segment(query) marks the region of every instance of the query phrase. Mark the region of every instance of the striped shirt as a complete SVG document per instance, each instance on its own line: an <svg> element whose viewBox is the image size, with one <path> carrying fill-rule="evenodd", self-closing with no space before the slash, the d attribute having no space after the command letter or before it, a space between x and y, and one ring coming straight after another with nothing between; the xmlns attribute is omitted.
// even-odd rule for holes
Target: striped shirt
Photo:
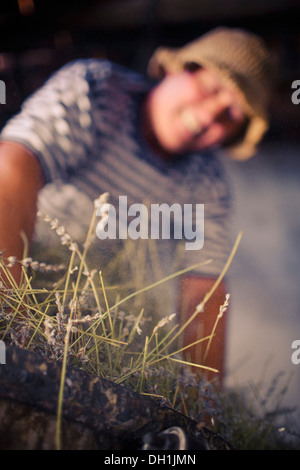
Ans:
<svg viewBox="0 0 300 470"><path fill-rule="evenodd" d="M20 112L7 123L1 134L1 140L7 140L21 143L37 156L42 166L46 182L51 186L41 191L39 206L59 218L58 211L67 205L72 217L72 222L81 226L86 208L84 203L81 216L77 207L72 215L70 200L62 198L69 193L65 188L76 188L78 196L82 194L92 200L107 191L110 195L109 202L117 208L120 195L127 196L128 206L135 203L160 204L204 204L205 223L204 228L204 247L199 251L183 250L181 268L212 259L211 263L198 268L201 273L209 275L218 275L223 267L229 253L228 220L230 205L229 192L223 169L218 157L210 153L193 153L171 162L166 162L156 155L144 140L140 125L140 113L142 100L153 85L150 80L139 74L105 60L89 59L72 61L52 75L44 85L25 101ZM172 240L162 244L162 257L174 249L175 244L184 242Z"/></svg>

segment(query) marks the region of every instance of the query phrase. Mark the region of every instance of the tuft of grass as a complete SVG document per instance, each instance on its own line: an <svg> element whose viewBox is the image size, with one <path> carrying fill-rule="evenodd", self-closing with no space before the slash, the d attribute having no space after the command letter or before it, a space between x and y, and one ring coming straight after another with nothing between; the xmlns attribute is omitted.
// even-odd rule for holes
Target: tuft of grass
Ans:
<svg viewBox="0 0 300 470"><path fill-rule="evenodd" d="M238 247L241 235L239 234L230 256L213 288L205 296L188 321L181 325L176 320L176 314L159 315L150 308L151 317L147 316L144 306L150 302L151 294L164 287L166 283L197 266L178 271L163 278L155 246L152 242L150 250L158 280L146 286L141 280L146 266L135 264L137 258L132 255L132 244L127 244L121 254L121 262L129 261L129 270L135 274L136 278L125 283L112 284L106 281L102 267L91 267L93 254L89 257L94 236L97 209L106 202L108 196L105 192L95 202L91 222L84 245L80 246L57 220L43 214L38 214L58 236L63 247L63 255L55 255L57 263L35 261L26 254L22 260L17 260L13 257L0 257L0 267L5 279L10 280L10 288L1 281L0 292L0 338L6 342L22 348L30 349L46 357L62 362L62 368L57 410L56 444L61 449L61 424L63 408L63 393L67 367L71 363L91 374L95 374L167 403L175 409L185 413L201 425L208 422L212 428L239 448L252 448L270 445L270 435L274 443L274 432L278 410L272 416L266 413L257 420L248 402L237 397L236 393L220 392L214 383L208 383L204 378L205 370L214 370L205 365L188 363L182 359L183 348L177 348L178 340L188 325L201 311L225 275ZM210 335L196 342L206 342L207 355L220 318L226 311L229 301L229 294L221 307ZM22 270L22 281L17 285L9 269L16 263L20 263ZM109 260L110 267L114 273L119 260ZM146 257L141 249L141 259L145 261ZM198 369L199 373L192 372L191 366Z"/></svg>

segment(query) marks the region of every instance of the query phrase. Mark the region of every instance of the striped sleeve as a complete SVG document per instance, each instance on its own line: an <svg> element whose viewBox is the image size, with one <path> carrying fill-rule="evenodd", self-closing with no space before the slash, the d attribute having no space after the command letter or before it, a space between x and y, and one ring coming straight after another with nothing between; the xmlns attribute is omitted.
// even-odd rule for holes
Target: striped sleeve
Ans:
<svg viewBox="0 0 300 470"><path fill-rule="evenodd" d="M80 165L84 164L90 153L94 142L94 129L90 111L91 109L90 86L86 77L87 71L84 61L75 61L65 66L51 76L43 86L25 101L19 114L8 121L1 134L0 139L21 143L39 158L44 172L46 182L51 182L58 178L67 181Z"/></svg>

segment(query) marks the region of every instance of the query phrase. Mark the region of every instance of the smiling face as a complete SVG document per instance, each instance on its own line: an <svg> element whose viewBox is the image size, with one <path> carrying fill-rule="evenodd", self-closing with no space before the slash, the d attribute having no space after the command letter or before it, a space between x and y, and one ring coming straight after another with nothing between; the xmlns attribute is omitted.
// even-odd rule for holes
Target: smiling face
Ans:
<svg viewBox="0 0 300 470"><path fill-rule="evenodd" d="M243 110L241 99L235 90L224 84L210 71L202 67L193 72L185 70L179 73L167 75L149 94L145 106L145 121L148 138L166 152L172 154L218 147L230 140L241 131L246 122L246 116Z"/></svg>

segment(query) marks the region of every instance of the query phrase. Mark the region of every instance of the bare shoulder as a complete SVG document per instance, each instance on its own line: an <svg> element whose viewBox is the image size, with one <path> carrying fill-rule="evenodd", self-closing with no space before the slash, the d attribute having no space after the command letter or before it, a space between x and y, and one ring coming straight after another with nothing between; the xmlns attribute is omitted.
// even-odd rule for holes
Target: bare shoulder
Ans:
<svg viewBox="0 0 300 470"><path fill-rule="evenodd" d="M2 180L8 178L18 178L18 174L25 178L36 181L41 188L44 184L44 179L41 166L37 158L31 151L21 144L8 141L2 141L0 144L0 175Z"/></svg>

